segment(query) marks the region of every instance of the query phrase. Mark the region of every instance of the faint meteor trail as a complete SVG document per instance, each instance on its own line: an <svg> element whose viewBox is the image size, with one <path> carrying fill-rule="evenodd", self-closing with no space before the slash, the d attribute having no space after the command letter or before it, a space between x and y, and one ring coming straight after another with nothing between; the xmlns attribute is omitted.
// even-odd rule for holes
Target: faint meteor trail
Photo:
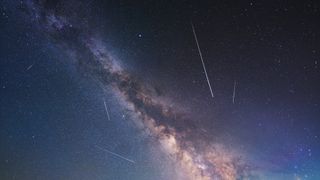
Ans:
<svg viewBox="0 0 320 180"><path fill-rule="evenodd" d="M202 52L201 52L197 37L193 23L191 21L192 31L193 29L193 34L195 39L199 54L202 64L205 74L206 78L210 91L212 98L214 97L212 88L211 87L211 86L208 75L206 69L204 61L202 56Z"/></svg>
<svg viewBox="0 0 320 180"><path fill-rule="evenodd" d="M104 99L103 103L104 102L105 111L106 111L109 122L111 120L110 117L107 105Z"/></svg>
<svg viewBox="0 0 320 180"><path fill-rule="evenodd" d="M233 105L235 102L236 88L236 81L234 81L233 92Z"/></svg>
<svg viewBox="0 0 320 180"><path fill-rule="evenodd" d="M127 161L131 163L135 164L135 161L131 160L116 153L112 152L97 145L96 146L96 147L103 151L104 151L115 156Z"/></svg>
<svg viewBox="0 0 320 180"><path fill-rule="evenodd" d="M31 65L27 67L26 71L28 71L33 67L34 63L32 64Z"/></svg>

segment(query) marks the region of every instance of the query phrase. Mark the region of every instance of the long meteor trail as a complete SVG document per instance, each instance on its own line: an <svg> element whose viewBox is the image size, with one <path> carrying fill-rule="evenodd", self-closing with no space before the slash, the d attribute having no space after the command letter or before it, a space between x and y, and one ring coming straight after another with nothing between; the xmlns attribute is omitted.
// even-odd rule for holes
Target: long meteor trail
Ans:
<svg viewBox="0 0 320 180"><path fill-rule="evenodd" d="M106 111L108 119L110 122L110 117L107 105L104 99L103 103L104 102L105 111Z"/></svg>
<svg viewBox="0 0 320 180"><path fill-rule="evenodd" d="M96 146L96 147L103 151L104 151L117 157L127 161L134 164L136 162L132 160L131 160L116 153L112 152L97 145Z"/></svg>
<svg viewBox="0 0 320 180"><path fill-rule="evenodd" d="M209 79L206 69L204 61L202 56L202 52L201 52L197 37L193 23L191 21L192 31L193 29L193 34L195 39L199 54L202 64L205 74L206 78L210 91L212 98L214 98L213 92Z"/></svg>

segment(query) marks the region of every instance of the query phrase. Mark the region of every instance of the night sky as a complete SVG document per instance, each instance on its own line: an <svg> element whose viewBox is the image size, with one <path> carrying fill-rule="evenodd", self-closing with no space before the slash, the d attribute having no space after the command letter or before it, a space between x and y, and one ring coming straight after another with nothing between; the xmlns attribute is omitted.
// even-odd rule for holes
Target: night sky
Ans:
<svg viewBox="0 0 320 180"><path fill-rule="evenodd" d="M273 179L278 180L320 180L320 2L306 0L298 2L290 1L165 1L41 0L25 0L19 1L5 0L1 2L0 13L0 179L35 180L204 180ZM211 85L213 97L208 86Z"/></svg>

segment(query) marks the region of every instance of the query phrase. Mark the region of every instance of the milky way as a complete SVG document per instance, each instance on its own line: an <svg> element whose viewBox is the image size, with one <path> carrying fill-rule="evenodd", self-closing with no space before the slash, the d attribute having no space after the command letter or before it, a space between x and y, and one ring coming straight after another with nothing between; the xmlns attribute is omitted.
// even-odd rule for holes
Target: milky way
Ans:
<svg viewBox="0 0 320 180"><path fill-rule="evenodd" d="M44 1L35 2L31 1L26 3L26 10L33 22L37 23L41 31L45 32L50 39L65 52L69 54L70 59L74 60L76 65L80 68L82 72L90 75L103 86L110 87L113 91L124 103L127 109L131 110L132 117L138 126L142 131L158 141L161 148L167 155L171 157L177 168L181 171L185 178L194 179L235 179L249 177L251 169L250 167L236 150L232 151L228 149L224 148L222 144L212 142L208 137L199 132L199 128L188 117L189 114L178 108L171 102L163 97L152 87L140 81L120 66L116 59L112 58L102 42L103 41L86 23L78 19L72 14L77 10L75 7L82 5L78 2L73 2L73 9L70 8L72 2L64 3L61 2L53 5Z"/></svg>

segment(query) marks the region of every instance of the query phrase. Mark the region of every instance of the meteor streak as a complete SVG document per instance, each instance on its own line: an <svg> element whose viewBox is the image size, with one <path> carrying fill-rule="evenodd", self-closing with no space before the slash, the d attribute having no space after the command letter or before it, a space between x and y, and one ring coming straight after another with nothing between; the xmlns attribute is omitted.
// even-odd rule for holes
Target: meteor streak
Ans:
<svg viewBox="0 0 320 180"><path fill-rule="evenodd" d="M104 151L115 156L127 161L134 164L136 162L134 161L129 159L118 154L103 148L97 145L96 146L96 147L103 151Z"/></svg>
<svg viewBox="0 0 320 180"><path fill-rule="evenodd" d="M236 91L236 81L234 81L233 94L233 105L235 103L235 99Z"/></svg>
<svg viewBox="0 0 320 180"><path fill-rule="evenodd" d="M213 91L211 87L211 86L208 75L206 69L204 61L202 56L202 52L201 52L197 37L193 23L191 21L191 25L192 27L193 33L196 43L199 54L202 64L206 78L210 91L212 98L214 98Z"/></svg>
<svg viewBox="0 0 320 180"><path fill-rule="evenodd" d="M104 99L103 103L104 101L104 107L107 114L108 119L110 122L110 117L107 105Z"/></svg>
<svg viewBox="0 0 320 180"><path fill-rule="evenodd" d="M34 63L32 64L31 65L27 67L26 71L28 71L33 67Z"/></svg>

